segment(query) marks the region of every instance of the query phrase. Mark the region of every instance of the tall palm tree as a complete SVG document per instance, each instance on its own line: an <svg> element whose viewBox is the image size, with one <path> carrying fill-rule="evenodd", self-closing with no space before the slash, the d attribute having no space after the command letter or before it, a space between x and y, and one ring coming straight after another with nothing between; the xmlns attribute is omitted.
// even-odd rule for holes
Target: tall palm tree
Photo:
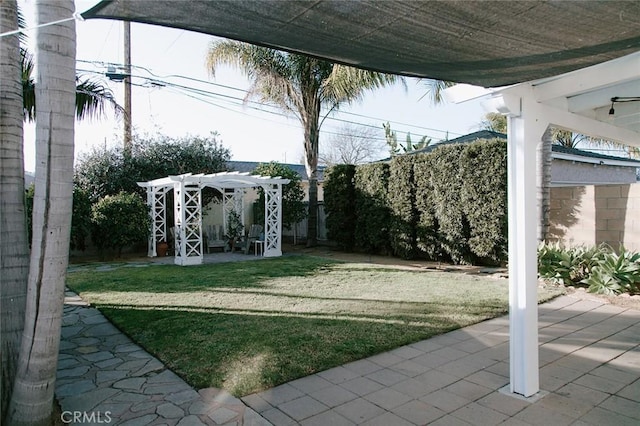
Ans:
<svg viewBox="0 0 640 426"><path fill-rule="evenodd" d="M6 413L11 395L16 370L21 337L24 323L24 313L29 262L24 195L24 165L22 143L23 139L22 100L22 89L20 83L20 69L19 36L4 36L0 43L0 136L1 140L0 153L0 301L0 323L1 329L0 340L1 368L2 379L0 383L1 413ZM0 34L18 29L18 18L16 0L3 0L0 4Z"/></svg>
<svg viewBox="0 0 640 426"><path fill-rule="evenodd" d="M303 125L305 162L306 169L309 180L309 208L307 238L307 246L314 246L317 242L317 170L319 155L319 134L324 118L342 104L361 99L365 91L385 86L400 80L397 76L358 69L302 55L284 52L234 41L216 41L211 44L207 56L207 65L213 76L217 67L222 64L228 64L241 70L251 81L251 86L245 99L256 98L264 102L273 104L295 115Z"/></svg>
<svg viewBox="0 0 640 426"><path fill-rule="evenodd" d="M63 306L65 276L67 267L71 220L73 180L73 154L75 111L75 21L65 22L40 28L37 37L38 83L36 90L36 105L38 112L36 120L36 183L33 212L33 236L28 283L25 322L14 388L8 412L8 424L16 425L25 424L36 425L49 423L52 411ZM73 0L37 0L36 5L38 24L63 20L73 15L74 9Z"/></svg>
<svg viewBox="0 0 640 426"><path fill-rule="evenodd" d="M0 151L0 211L2 215L0 222L0 275L2 279L2 289L0 293L1 331L0 348L2 372L0 384L1 412L6 413L12 392L24 323L29 267L29 253L24 201L23 120L35 120L36 100L36 89L33 76L34 66L33 56L19 45L25 42L24 34L19 35L3 37L1 45L0 77L0 134L2 138L2 147ZM76 77L76 115L78 119L101 116L105 111L107 105L111 105L117 114L122 111L111 91L100 83L86 78ZM0 33L12 31L25 27L25 21L14 0L0 2L2 17Z"/></svg>

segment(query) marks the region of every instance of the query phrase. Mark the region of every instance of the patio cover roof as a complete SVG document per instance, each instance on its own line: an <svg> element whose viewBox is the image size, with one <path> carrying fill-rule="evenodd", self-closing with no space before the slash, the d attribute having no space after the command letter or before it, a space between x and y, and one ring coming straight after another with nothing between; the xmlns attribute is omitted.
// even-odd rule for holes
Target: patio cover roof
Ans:
<svg viewBox="0 0 640 426"><path fill-rule="evenodd" d="M426 1L404 0L392 1L322 0L304 1L242 0L188 1L162 0L106 0L83 14L84 18L112 18L185 29L310 55L373 70L466 83L487 87L502 86L557 75L627 55L640 49L640 2L634 1Z"/></svg>

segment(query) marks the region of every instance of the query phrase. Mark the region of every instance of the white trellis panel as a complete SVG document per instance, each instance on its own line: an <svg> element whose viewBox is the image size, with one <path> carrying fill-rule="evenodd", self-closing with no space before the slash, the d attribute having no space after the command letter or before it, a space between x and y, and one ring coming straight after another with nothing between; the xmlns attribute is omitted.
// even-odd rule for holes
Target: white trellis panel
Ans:
<svg viewBox="0 0 640 426"><path fill-rule="evenodd" d="M187 184L180 182L174 186L175 208L175 218L176 230L175 247L176 253L175 260L175 264L182 265L202 264L203 247L201 225L201 189L199 184Z"/></svg>
<svg viewBox="0 0 640 426"><path fill-rule="evenodd" d="M167 187L147 187L147 205L148 203L151 219L151 231L149 236L148 253L148 257L156 257L157 255L156 248L158 243L162 241L167 242L167 236L166 193L171 188Z"/></svg>
<svg viewBox="0 0 640 426"><path fill-rule="evenodd" d="M282 203L282 193L280 184L275 184L271 185L263 185L265 196L265 234L264 257L276 257L282 255L281 244Z"/></svg>
<svg viewBox="0 0 640 426"><path fill-rule="evenodd" d="M243 201L244 195L244 191L239 188L227 188L222 191L223 197L223 229L226 234L227 230L227 219L230 212L234 211L238 213L241 219L242 224L245 225L244 212L244 205Z"/></svg>

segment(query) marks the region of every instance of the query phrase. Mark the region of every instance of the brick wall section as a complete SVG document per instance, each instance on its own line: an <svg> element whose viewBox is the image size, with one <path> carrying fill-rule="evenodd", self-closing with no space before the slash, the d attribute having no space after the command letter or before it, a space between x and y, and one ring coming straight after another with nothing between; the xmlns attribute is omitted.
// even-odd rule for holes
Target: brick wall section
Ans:
<svg viewBox="0 0 640 426"><path fill-rule="evenodd" d="M621 243L628 249L640 252L640 183L639 184L621 185L562 187L551 189L551 203L549 241L559 241L568 246L582 245L593 246L604 242L617 249Z"/></svg>

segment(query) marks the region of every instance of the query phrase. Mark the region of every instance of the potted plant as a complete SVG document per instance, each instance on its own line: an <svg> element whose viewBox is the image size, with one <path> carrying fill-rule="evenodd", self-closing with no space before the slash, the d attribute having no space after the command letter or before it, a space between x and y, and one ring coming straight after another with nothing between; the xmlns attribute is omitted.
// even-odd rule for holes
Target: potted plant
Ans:
<svg viewBox="0 0 640 426"><path fill-rule="evenodd" d="M158 257L163 257L167 255L168 250L169 246L167 242L163 240L159 242L158 242L156 246L156 253Z"/></svg>
<svg viewBox="0 0 640 426"><path fill-rule="evenodd" d="M225 237L228 241L229 246L232 253L234 249L235 242L239 240L242 236L244 232L244 226L242 223L240 215L237 211L231 210L228 214L226 224L226 233Z"/></svg>

